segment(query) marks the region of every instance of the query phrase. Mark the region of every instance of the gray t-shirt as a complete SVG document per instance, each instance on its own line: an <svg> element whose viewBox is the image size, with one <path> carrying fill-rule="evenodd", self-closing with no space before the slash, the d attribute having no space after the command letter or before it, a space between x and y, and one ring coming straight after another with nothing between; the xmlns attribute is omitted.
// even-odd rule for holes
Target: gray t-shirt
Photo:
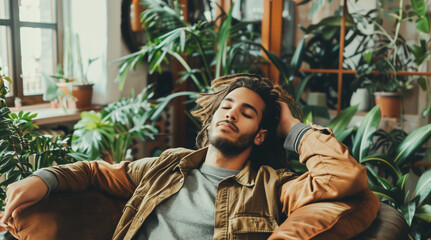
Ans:
<svg viewBox="0 0 431 240"><path fill-rule="evenodd" d="M200 168L191 170L185 179L184 184L180 191L157 206L153 212L148 216L135 239L137 240L152 239L196 239L196 235L201 239L212 239L214 232L215 208L215 201L218 184L225 178L236 175L239 171L221 168L213 166L204 163Z"/></svg>

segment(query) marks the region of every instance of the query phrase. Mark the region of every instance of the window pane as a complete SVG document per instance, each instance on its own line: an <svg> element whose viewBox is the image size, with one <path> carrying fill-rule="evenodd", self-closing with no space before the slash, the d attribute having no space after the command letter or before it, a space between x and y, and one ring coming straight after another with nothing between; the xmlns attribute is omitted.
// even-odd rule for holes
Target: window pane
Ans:
<svg viewBox="0 0 431 240"><path fill-rule="evenodd" d="M56 50L55 31L50 29L28 28L23 27L21 30L21 40L22 62L22 67L23 89L24 95L41 94L44 90L44 82L41 74L44 73L50 75L54 73L54 66L57 60L56 57Z"/></svg>
<svg viewBox="0 0 431 240"><path fill-rule="evenodd" d="M11 68L11 53L9 50L11 49L10 44L11 46L11 41L10 28L6 26L0 26L0 65L2 68L2 73L8 76L12 79L13 79ZM12 91L11 87L7 81L6 80L6 85L9 89L9 94L8 92L7 96L11 96L12 95Z"/></svg>
<svg viewBox="0 0 431 240"><path fill-rule="evenodd" d="M0 19L9 19L9 0L0 0Z"/></svg>
<svg viewBox="0 0 431 240"><path fill-rule="evenodd" d="M51 23L56 22L55 13L54 8L55 10L55 5L53 0L19 0L20 21L34 22L38 22Z"/></svg>

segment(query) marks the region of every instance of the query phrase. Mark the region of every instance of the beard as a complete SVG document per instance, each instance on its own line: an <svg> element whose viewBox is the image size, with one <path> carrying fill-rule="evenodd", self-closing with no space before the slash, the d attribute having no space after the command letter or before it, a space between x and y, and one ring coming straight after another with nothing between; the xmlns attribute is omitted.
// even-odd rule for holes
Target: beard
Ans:
<svg viewBox="0 0 431 240"><path fill-rule="evenodd" d="M253 141L257 133L245 134L241 134L235 142L232 141L219 136L218 137L213 135L211 129L209 132L209 144L213 145L216 148L222 153L226 156L233 156L237 155L241 153L249 147L253 145Z"/></svg>

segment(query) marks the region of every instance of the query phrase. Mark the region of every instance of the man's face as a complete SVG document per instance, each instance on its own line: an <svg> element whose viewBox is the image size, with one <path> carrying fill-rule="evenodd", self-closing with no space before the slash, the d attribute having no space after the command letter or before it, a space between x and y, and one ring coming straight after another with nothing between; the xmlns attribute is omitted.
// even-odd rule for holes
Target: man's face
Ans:
<svg viewBox="0 0 431 240"><path fill-rule="evenodd" d="M253 143L259 145L263 142L266 132L266 130L259 129L259 126L265 106L265 104L259 95L253 91L247 88L242 87L236 89L231 92L224 98L219 107L215 112L209 128L209 143L214 146L220 151L226 155L236 155L253 146Z"/></svg>

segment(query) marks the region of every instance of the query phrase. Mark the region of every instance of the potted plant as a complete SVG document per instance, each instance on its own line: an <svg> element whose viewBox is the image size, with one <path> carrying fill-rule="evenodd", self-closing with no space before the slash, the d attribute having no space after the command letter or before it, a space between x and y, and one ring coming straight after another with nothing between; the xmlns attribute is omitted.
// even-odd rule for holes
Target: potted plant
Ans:
<svg viewBox="0 0 431 240"><path fill-rule="evenodd" d="M381 107L383 117L393 117L398 118L401 114L401 102L405 92L412 88L414 84L419 84L423 90L427 89L427 80L423 77L417 77L397 74L397 71L417 71L417 67L427 60L430 54L426 47L431 42L420 38L418 45L410 44L400 33L401 25L407 22L415 22L417 30L421 33L428 33L430 30L429 20L426 11L426 2L423 0L412 0L410 5L406 5L403 0L398 1L399 6L391 6L392 1L378 0L379 5L378 9L372 10L363 16L362 20L365 26L371 26L372 31L363 31L368 36L361 44L366 50L358 63L358 73L356 77L355 84L367 87L370 91L374 93L376 104ZM385 29L384 25L388 21L394 24L394 31ZM386 110L386 102L394 108Z"/></svg>
<svg viewBox="0 0 431 240"><path fill-rule="evenodd" d="M79 37L76 33L74 41L67 36L69 35L66 31L65 42L64 68L60 65L58 65L56 74L50 76L51 79L45 77L45 87L44 100L49 101L55 100L57 98L59 102L62 102L63 107L67 106L67 108L76 109L85 109L91 106L93 91L93 84L88 82L88 77L87 79L88 72L91 66L98 58L89 59L85 69L82 60ZM74 67L76 63L78 67ZM76 59L72 56L77 56Z"/></svg>

